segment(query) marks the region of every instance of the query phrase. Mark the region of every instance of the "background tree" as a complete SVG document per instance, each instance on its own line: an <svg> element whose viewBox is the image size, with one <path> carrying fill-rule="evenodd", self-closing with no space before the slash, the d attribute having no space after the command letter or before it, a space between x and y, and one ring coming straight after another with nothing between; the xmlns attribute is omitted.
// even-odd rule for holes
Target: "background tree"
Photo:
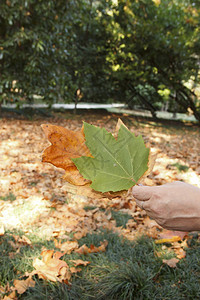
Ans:
<svg viewBox="0 0 200 300"><path fill-rule="evenodd" d="M115 64L119 65L115 75L122 90L126 87L130 94L128 101L130 107L138 100L155 115L155 111L162 100L160 91L161 87L170 91L169 97L174 101L171 105L171 109L177 108L175 101L184 112L189 108L192 110L196 118L200 121L199 103L193 90L184 84L192 78L195 86L199 79L199 8L193 3L191 4L187 1L172 1L166 0L153 2L148 0L138 1L132 1L118 0L118 6L115 11L115 20L118 31L118 42L116 50Z"/></svg>
<svg viewBox="0 0 200 300"><path fill-rule="evenodd" d="M167 108L171 111L177 111L186 112L189 108L200 122L200 103L196 91L199 83L200 49L199 19L200 7L198 1L186 0L139 0L135 1L125 0L114 1L110 0L81 0L65 1L41 0L37 1L31 0L2 0L0 4L0 52L1 74L0 93L1 101L32 101L35 95L50 104L54 102L76 102L80 101L95 102L108 102L119 101L127 104L131 108L138 105L151 111L152 115L156 117L156 111L162 107Z"/></svg>
<svg viewBox="0 0 200 300"><path fill-rule="evenodd" d="M86 100L101 101L108 85L108 65L106 59L107 49L108 32L103 20L110 17L106 14L107 0L99 4L94 1L54 1L50 0L38 1L30 0L24 1L20 0L8 1L1 1L0 8L0 14L1 30L0 34L1 46L1 71L2 75L1 86L1 99L15 101L26 100L32 100L34 95L41 96L43 100L50 103L58 101L77 101L77 97L81 97ZM104 101L108 100L108 95Z"/></svg>

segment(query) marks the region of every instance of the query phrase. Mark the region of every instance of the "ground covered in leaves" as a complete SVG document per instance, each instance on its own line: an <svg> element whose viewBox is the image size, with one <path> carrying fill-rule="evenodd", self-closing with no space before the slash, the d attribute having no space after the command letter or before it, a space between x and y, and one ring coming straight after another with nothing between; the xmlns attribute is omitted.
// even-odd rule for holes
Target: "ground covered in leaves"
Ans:
<svg viewBox="0 0 200 300"><path fill-rule="evenodd" d="M0 120L0 264L0 299L137 299L200 299L200 264L199 260L200 248L198 233L188 233L171 232L164 230L147 217L146 213L137 207L131 195L110 197L68 184L62 178L64 171L41 162L42 151L49 145L40 126L44 122L66 127L72 130L80 130L83 121L104 127L113 133L119 116L107 113L84 112L75 116L70 113L55 114L52 118L44 119L36 117L31 120L5 118ZM123 121L129 129L143 136L145 142L157 156L153 172L142 183L148 185L158 185L177 180L181 180L200 187L200 135L199 128L186 124L163 124L121 115Z"/></svg>

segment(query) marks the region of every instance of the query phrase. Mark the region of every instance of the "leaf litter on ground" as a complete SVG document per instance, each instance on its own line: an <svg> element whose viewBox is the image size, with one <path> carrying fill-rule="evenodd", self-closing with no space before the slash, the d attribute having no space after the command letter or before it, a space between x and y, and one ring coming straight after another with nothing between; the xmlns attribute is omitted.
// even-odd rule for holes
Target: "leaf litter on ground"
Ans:
<svg viewBox="0 0 200 300"><path fill-rule="evenodd" d="M55 268L54 260L63 261L62 257L56 258L52 255L60 251L64 254L67 249L68 242L78 241L89 233L96 232L102 228L106 228L132 240L144 233L155 239L160 240L163 229L147 217L144 211L137 207L130 194L104 194L92 191L88 192L87 185L78 187L67 183L61 178L64 174L62 170L40 162L40 153L48 145L40 129L41 120L32 122L28 121L0 120L1 125L0 129L1 139L0 151L1 155L1 164L0 187L1 191L0 209L1 213L0 220L2 238L7 234L7 230L23 229L25 233L18 237L13 233L13 241L17 245L11 244L12 252L19 252L22 247L34 247L29 236L36 226L38 238L43 236L48 240L57 239L57 246L49 251L54 251L47 262L52 262L55 269L54 278L65 278L71 274L75 274L77 266L71 267L63 266L63 270ZM142 183L151 185L164 183L175 180L183 180L200 186L199 176L200 172L199 158L200 136L199 131L188 128L184 133L179 129L156 127L150 124L146 124L142 127L136 122L132 127L137 134L142 134L145 141L149 143L152 151L158 154L153 172L147 177L143 179ZM187 245L187 235L178 241L169 240L165 243L160 244L161 248L173 251L179 260L184 258ZM116 221L110 213L111 208L122 213L128 213L132 218L127 223L125 228L116 226ZM81 120L57 120L52 120L56 125L66 127L72 131L81 130ZM107 119L106 127L110 132L115 132L115 120L103 118L98 120L85 117L85 120L99 126L104 125ZM172 165L176 163L189 166L188 172L181 173ZM13 292L11 284L7 289L11 297L16 297L17 287ZM21 279L21 285L29 287L29 278ZM86 248L88 252L94 249L92 245L80 246L76 249ZM83 208L90 205L93 209L89 210ZM43 262L40 257L35 257L42 262L37 261L39 265ZM20 285L17 281L15 281L16 286ZM30 279L30 285L34 283ZM10 198L11 192L14 197ZM84 254L80 254L81 259ZM16 280L20 280L17 276Z"/></svg>

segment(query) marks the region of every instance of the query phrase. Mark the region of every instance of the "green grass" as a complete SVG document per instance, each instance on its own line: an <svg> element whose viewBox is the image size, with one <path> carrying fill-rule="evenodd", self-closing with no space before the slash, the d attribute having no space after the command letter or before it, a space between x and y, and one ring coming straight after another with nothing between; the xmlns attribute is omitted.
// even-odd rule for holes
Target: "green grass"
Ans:
<svg viewBox="0 0 200 300"><path fill-rule="evenodd" d="M124 228L126 227L126 223L129 222L127 221L133 217L129 214L125 213L115 210L112 209L111 212L113 220L114 218L116 222L116 226L118 227L122 226Z"/></svg>
<svg viewBox="0 0 200 300"><path fill-rule="evenodd" d="M158 300L163 299L167 300L180 299L200 299L200 244L197 239L193 239L192 245L187 251L187 256L178 263L177 268L174 269L162 263L162 258L169 258L174 255L164 251L161 245L156 245L151 238L143 237L133 242L127 240L110 231L103 230L95 234L89 234L79 241L80 246L84 244L88 245L93 244L98 247L101 241L108 240L107 252L84 255L80 255L76 253L66 254L63 258L66 262L70 264L69 259L79 259L88 260L91 262L87 267L83 267L81 272L73 276L71 285L56 283L40 280L35 276L36 283L35 287L28 290L23 294L19 295L18 299L50 299L93 300L91 299L106 300L110 299L117 300L141 299ZM12 236L12 232L7 232L4 236L0 237L0 284L4 286L9 282L12 285L13 280L19 278L27 271L29 272L33 270L32 264L34 257L39 257L42 247L44 246L49 249L55 249L53 241L42 240L33 234L28 236L32 242L32 247L25 245L20 250L12 259L8 254L14 250L8 241L14 240ZM155 252L161 252L161 257L156 257ZM14 234L24 235L22 231Z"/></svg>
<svg viewBox="0 0 200 300"><path fill-rule="evenodd" d="M189 168L188 166L180 164L181 163L175 163L171 165L174 166L175 166L179 172L187 172Z"/></svg>
<svg viewBox="0 0 200 300"><path fill-rule="evenodd" d="M4 200L5 201L9 200L12 201L16 200L16 196L11 192L5 196L0 196L0 200Z"/></svg>

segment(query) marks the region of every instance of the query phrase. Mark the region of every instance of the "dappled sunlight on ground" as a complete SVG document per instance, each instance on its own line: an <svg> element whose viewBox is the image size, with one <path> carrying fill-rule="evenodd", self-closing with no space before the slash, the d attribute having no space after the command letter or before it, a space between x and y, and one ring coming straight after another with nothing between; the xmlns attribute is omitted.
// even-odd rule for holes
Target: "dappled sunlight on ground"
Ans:
<svg viewBox="0 0 200 300"><path fill-rule="evenodd" d="M49 120L24 121L14 120L0 120L0 135L1 139L0 150L0 224L7 228L16 228L29 231L33 230L34 226L38 228L38 235L55 236L66 236L66 232L76 231L80 236L104 226L115 231L119 231L131 239L135 236L135 231L142 232L144 228L146 214L136 207L131 198L123 199L119 197L114 199L108 199L104 197L95 198L91 195L84 194L84 190L74 188L66 184L62 177L64 171L51 165L42 163L41 158L42 151L49 145L40 127L41 123L50 123L67 127L72 130L79 130L82 125L82 119L95 125L104 126L113 133L117 122L117 116L107 116L87 115L83 117L79 116L68 119L60 118ZM178 128L157 126L153 123L142 123L129 118L122 118L125 123L136 135L142 134L144 140L151 148L152 153L157 155L157 157L153 171L148 177L143 180L143 184L150 185L158 185L177 180L181 180L200 187L200 134L198 128ZM137 224L131 219L125 228L116 227L116 223L107 210L112 207L137 218ZM82 209L87 205L94 206L93 210L89 213ZM104 213L100 209L106 210L106 218ZM99 208L95 211L95 207Z"/></svg>
<svg viewBox="0 0 200 300"><path fill-rule="evenodd" d="M152 136L150 137L150 141L152 141L156 143L162 143L163 141L168 142L170 141L172 137L170 136L172 135L168 135L163 133L156 132L152 132Z"/></svg>
<svg viewBox="0 0 200 300"><path fill-rule="evenodd" d="M48 201L47 201L40 195L35 195L28 198L24 199L17 198L19 199L13 201L5 200L0 200L1 213L0 214L0 224L4 225L5 229L19 229L23 230L29 227L33 224L35 223L39 216L45 212L49 208Z"/></svg>
<svg viewBox="0 0 200 300"><path fill-rule="evenodd" d="M194 185L200 188L200 176L191 168L189 168L189 166L185 164L185 162L180 159L175 158L175 159L170 158L166 155L158 155L158 156L155 163L153 171L153 176L151 175L147 179L146 181L148 185L150 182L150 177L152 182L151 186L155 184L155 181L160 184L164 183L165 182L171 182L177 180L186 182ZM183 171L179 170L179 166L185 167L185 171Z"/></svg>

